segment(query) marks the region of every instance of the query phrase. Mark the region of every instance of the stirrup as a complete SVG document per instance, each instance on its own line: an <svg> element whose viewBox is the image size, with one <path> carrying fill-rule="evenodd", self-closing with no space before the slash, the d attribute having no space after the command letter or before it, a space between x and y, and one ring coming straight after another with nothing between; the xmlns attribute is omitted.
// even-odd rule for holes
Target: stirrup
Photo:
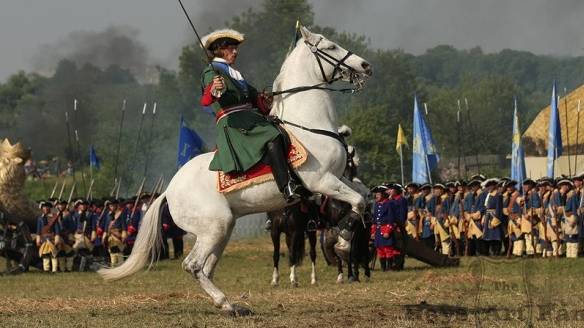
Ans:
<svg viewBox="0 0 584 328"><path fill-rule="evenodd" d="M284 197L288 203L290 203L301 198L301 194L297 193L298 186L291 182L289 182L286 186L283 191Z"/></svg>
<svg viewBox="0 0 584 328"><path fill-rule="evenodd" d="M317 224L315 220L314 219L310 219L307 223L307 231L309 232L313 232L317 230Z"/></svg>

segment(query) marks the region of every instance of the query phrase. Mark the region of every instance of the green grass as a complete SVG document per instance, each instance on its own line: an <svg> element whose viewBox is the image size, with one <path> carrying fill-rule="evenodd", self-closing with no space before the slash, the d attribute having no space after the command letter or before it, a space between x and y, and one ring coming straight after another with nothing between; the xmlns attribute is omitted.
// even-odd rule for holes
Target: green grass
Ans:
<svg viewBox="0 0 584 328"><path fill-rule="evenodd" d="M0 277L0 327L111 327L120 325L138 327L377 327L475 326L477 320L485 327L526 327L526 318L531 318L535 327L584 327L584 293L581 286L584 269L584 260L558 260L536 259L521 261L478 261L474 259L464 259L460 268L434 269L414 260L408 260L405 271L381 273L375 270L371 282L335 284L336 268L325 267L320 254L318 265L319 284L313 287L309 283L309 266L307 262L299 269L300 286L296 288L289 286L286 259L282 259L280 286L275 288L269 285L271 277L271 246L267 238L233 242L229 245L220 263L215 280L233 302L251 307L256 315L243 318L231 318L217 310L192 278L180 268L180 261L161 261L152 271L140 273L123 281L104 283L96 273L67 273L51 275L35 271L23 275ZM533 304L533 313L528 315L529 304Z"/></svg>

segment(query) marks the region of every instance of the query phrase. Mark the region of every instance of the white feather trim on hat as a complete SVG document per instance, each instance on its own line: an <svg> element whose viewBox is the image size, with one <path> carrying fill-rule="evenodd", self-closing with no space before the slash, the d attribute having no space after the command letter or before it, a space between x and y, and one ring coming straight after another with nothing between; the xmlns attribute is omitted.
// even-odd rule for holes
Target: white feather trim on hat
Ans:
<svg viewBox="0 0 584 328"><path fill-rule="evenodd" d="M352 135L352 129L346 125L343 125L338 128L338 132L341 136L348 137Z"/></svg>
<svg viewBox="0 0 584 328"><path fill-rule="evenodd" d="M221 29L212 32L202 37L201 41L206 49L209 49L209 46L215 41L221 38L228 38L233 39L241 43L245 40L244 35L241 33L232 29Z"/></svg>

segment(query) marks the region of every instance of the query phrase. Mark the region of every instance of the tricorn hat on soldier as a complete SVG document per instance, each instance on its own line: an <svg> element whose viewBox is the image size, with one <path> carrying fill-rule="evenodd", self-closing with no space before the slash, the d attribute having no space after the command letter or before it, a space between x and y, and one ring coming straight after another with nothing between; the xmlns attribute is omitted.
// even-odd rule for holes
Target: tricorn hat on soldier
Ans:
<svg viewBox="0 0 584 328"><path fill-rule="evenodd" d="M221 29L212 32L202 37L201 41L205 49L212 51L224 46L233 45L237 45L241 43L245 40L244 35L239 32L232 29Z"/></svg>
<svg viewBox="0 0 584 328"><path fill-rule="evenodd" d="M41 209L43 207L47 207L52 208L53 206L52 202L48 201L40 201L39 204L39 209Z"/></svg>

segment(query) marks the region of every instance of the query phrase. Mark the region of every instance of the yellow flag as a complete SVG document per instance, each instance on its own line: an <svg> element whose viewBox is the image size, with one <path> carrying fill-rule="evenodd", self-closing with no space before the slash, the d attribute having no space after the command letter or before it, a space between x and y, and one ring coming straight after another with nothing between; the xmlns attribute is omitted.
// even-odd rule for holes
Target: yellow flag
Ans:
<svg viewBox="0 0 584 328"><path fill-rule="evenodd" d="M398 127L398 131L396 141L396 151L400 152L402 145L408 146L408 144L403 130L401 126L401 124L399 124Z"/></svg>

